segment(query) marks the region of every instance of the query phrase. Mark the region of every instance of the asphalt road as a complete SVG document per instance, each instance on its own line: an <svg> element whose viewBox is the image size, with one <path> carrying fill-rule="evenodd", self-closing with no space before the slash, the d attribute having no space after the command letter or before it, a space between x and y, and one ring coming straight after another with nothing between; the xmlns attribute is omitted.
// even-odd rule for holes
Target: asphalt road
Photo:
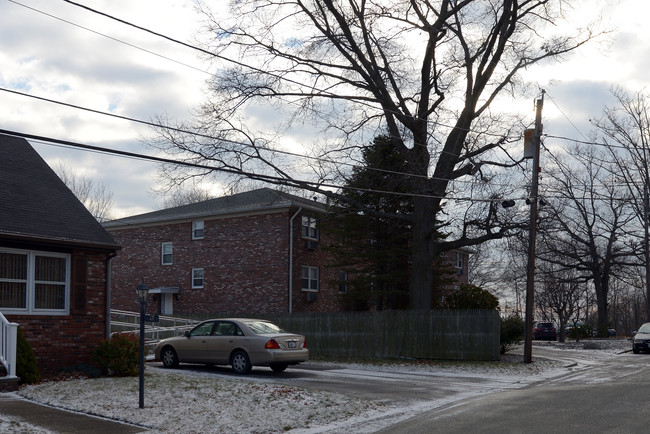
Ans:
<svg viewBox="0 0 650 434"><path fill-rule="evenodd" d="M645 433L650 430L650 354L635 355L630 353L605 356L590 360L578 352L550 350L546 353L555 358L578 363L576 370L549 381L537 383L527 388L480 396L429 411L378 432L387 433L507 433Z"/></svg>

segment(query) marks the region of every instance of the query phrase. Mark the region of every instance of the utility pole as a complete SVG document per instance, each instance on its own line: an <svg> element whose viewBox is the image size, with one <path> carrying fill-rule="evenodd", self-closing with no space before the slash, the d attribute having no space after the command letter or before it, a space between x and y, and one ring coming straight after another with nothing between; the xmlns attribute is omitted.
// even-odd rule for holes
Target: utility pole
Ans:
<svg viewBox="0 0 650 434"><path fill-rule="evenodd" d="M534 149L530 201L529 241L527 275L526 301L525 312L525 324L524 363L532 363L532 350L534 303L535 260L536 254L536 236L538 208L538 184L540 168L540 149L542 129L542 112L545 92L543 89L541 98L536 101L536 111L535 126L533 136L533 141Z"/></svg>

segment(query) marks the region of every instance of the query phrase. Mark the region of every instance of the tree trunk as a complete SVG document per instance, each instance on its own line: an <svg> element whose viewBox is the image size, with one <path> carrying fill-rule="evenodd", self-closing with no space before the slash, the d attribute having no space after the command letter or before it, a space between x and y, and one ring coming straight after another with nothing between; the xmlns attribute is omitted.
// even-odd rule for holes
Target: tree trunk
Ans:
<svg viewBox="0 0 650 434"><path fill-rule="evenodd" d="M410 283L410 308L416 310L431 310L432 302L433 276L433 266L435 258L434 234L435 232L435 206L430 198L414 198L412 253L412 257L413 261L411 266Z"/></svg>
<svg viewBox="0 0 650 434"><path fill-rule="evenodd" d="M597 307L598 316L597 320L598 332L599 336L606 333L608 322L608 315L607 317L608 310L607 299L609 286L608 275L601 275L601 277L595 281L595 287Z"/></svg>

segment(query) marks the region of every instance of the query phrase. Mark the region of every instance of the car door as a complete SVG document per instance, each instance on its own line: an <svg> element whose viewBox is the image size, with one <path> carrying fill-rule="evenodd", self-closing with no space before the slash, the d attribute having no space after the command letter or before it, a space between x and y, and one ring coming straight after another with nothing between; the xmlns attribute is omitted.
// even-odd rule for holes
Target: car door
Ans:
<svg viewBox="0 0 650 434"><path fill-rule="evenodd" d="M243 337L243 333L235 323L230 321L217 321L214 328L214 333L210 340L210 354L215 364L230 364L230 355L235 348L239 346L239 341Z"/></svg>
<svg viewBox="0 0 650 434"><path fill-rule="evenodd" d="M175 346L175 347L180 362L209 363L209 345L211 336L212 336L215 323L214 321L209 321L202 323L190 331L189 335L184 339L179 340Z"/></svg>

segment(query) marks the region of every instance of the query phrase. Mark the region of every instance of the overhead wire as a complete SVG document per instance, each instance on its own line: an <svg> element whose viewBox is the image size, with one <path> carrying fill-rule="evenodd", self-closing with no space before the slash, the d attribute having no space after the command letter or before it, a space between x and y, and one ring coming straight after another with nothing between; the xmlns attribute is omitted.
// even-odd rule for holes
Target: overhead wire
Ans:
<svg viewBox="0 0 650 434"><path fill-rule="evenodd" d="M162 124L99 110L39 96L15 90L0 87L0 91L34 99L75 109L115 118L132 122L194 136L252 148L258 151L263 150L272 153L283 154L293 157L309 159L321 162L331 163L356 168L361 168L362 166L337 160L335 160L276 149L256 147L253 145L230 139L212 136L211 135ZM391 174L409 177L432 179L437 179L421 175L378 168L369 167L370 170ZM455 180L451 182L472 183L476 181Z"/></svg>
<svg viewBox="0 0 650 434"><path fill-rule="evenodd" d="M192 49L258 72L268 73L252 66L217 54L143 27L102 12L73 1L65 0L65 2L111 19ZM215 139L215 137L151 122L145 121L91 109L62 102L6 89L1 90L50 102L78 109L90 111L98 114L110 116L159 128L163 128L180 132ZM47 13L13 0L8 1L61 21L134 48L205 73L210 73L171 58L137 46L72 22ZM309 158L324 162L335 163L352 167L361 167L353 164L316 157L269 148L261 148L269 152L279 153L301 158ZM408 176L425 176L374 168L368 169ZM245 143L223 139L218 139L245 146L251 146ZM451 180L451 182L477 183L473 180ZM278 78L297 84L303 84L283 77ZM455 128L454 126L437 123L439 125L450 128ZM327 91L319 91L325 95ZM491 134L500 137L504 135Z"/></svg>
<svg viewBox="0 0 650 434"><path fill-rule="evenodd" d="M172 58L164 55L117 38L65 19L60 17L19 2L15 0L7 0L10 2L35 12L84 30L106 38L116 42L161 58L195 70L207 74L211 74L210 72Z"/></svg>
<svg viewBox="0 0 650 434"><path fill-rule="evenodd" d="M242 170L177 160L127 151L113 149L70 141L8 130L0 129L0 134L12 136L49 144L54 144L67 147L77 148L93 152L115 155L123 157L184 166L246 176L252 179L275 183L289 183L294 186L306 185L319 188L332 188L362 192L411 197L419 197L458 201L485 202L494 202L494 199L484 199L453 197L444 197L426 194L390 191L331 184L314 181L289 179L276 176L266 175Z"/></svg>
<svg viewBox="0 0 650 434"><path fill-rule="evenodd" d="M81 8L109 19L162 38L171 42L196 51L201 53L236 65L237 66L270 76L279 80L284 81L303 87L305 83L288 78L251 65L228 57L180 40L120 18L71 0L61 0L67 3ZM316 91L316 96L321 95L326 95L330 97L339 95L327 90L312 87L310 88ZM458 127L438 122L434 124L449 128L453 128L458 129ZM356 101L356 103L372 108L376 107L364 101ZM501 138L501 134L481 132L483 134ZM400 114L400 113L388 110L384 110L389 113L394 114ZM462 131L473 132L470 128L463 128ZM16 0L8 0L10 1L19 4ZM426 120L427 124L435 121Z"/></svg>
<svg viewBox="0 0 650 434"><path fill-rule="evenodd" d="M169 41L200 52L257 72L271 75L281 80L288 81L294 84L302 85L304 84L263 70L196 46L166 35L138 25L112 15L87 6L80 3L68 0L63 0L64 2L126 25L162 38ZM211 73L168 57L121 40L93 30L26 5L15 0L9 0L10 2L36 12L86 30L109 39L177 63L208 74L212 74ZM352 167L358 167L360 166L327 159L320 157L315 157L274 149L265 149L270 152L281 153L298 157L305 158L315 159L322 162L341 164L346 164ZM375 168L368 168L371 170L413 177L419 177L430 178L425 175L419 175L410 173L398 172L391 172L390 170ZM496 137L503 138L503 134L497 134L483 131L479 133ZM456 182L474 184L476 180L464 180L456 179L451 182ZM448 125L438 122L435 124L447 128L457 128L454 126ZM333 93L323 90L317 89L318 93L333 95ZM158 127L174 130L174 128L163 125L158 125ZM181 131L190 134L200 135L201 134L189 131ZM238 142L237 144L244 146L251 146L245 143ZM282 100L287 103L291 104L296 102ZM367 105L369 104L360 101L358 102ZM465 130L472 132L469 128Z"/></svg>

